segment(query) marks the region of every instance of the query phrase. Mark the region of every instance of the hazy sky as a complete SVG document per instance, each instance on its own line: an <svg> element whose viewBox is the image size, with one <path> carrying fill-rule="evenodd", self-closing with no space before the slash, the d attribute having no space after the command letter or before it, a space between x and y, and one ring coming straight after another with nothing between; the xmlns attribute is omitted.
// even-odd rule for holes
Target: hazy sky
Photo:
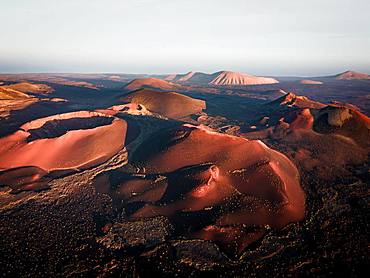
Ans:
<svg viewBox="0 0 370 278"><path fill-rule="evenodd" d="M370 72L370 0L150 0L1 0L0 72L99 72L154 73L186 72L192 70L211 72L224 69L262 75L316 75L336 73L348 69Z"/></svg>

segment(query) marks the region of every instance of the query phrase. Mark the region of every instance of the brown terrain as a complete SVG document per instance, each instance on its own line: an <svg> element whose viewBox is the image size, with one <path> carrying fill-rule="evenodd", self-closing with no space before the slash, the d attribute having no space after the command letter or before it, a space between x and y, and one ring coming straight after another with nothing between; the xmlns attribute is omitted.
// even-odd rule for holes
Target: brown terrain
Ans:
<svg viewBox="0 0 370 278"><path fill-rule="evenodd" d="M352 71L346 71L342 73L335 76L336 79L341 80L368 80L370 79L370 75L369 74Z"/></svg>
<svg viewBox="0 0 370 278"><path fill-rule="evenodd" d="M202 100L192 98L175 92L163 92L147 89L141 89L128 94L128 95L120 99L127 102L143 105L147 109L152 112L156 113L168 118L180 119L190 115L199 113L206 108L206 103Z"/></svg>
<svg viewBox="0 0 370 278"><path fill-rule="evenodd" d="M358 277L368 266L369 198L370 105L369 101L370 85L365 74L349 72L333 76L308 78L284 77L267 78L222 71L212 74L193 72L163 76L108 74L38 74L0 75L0 269L3 276L119 276L132 277L165 276L193 277L211 275L218 277L273 276L335 276Z"/></svg>
<svg viewBox="0 0 370 278"><path fill-rule="evenodd" d="M292 94L288 94L286 99L279 99L268 104L274 112L268 118L269 126L266 128L266 122L257 123L256 126L261 126L260 130L247 133L243 135L248 138L273 140L275 144L280 144L293 159L298 164L308 172L315 172L315 175L323 179L328 180L347 174L346 166L350 164L360 164L366 162L369 154L370 148L369 142L370 134L370 119L359 111L344 106L332 105L326 106L319 103L313 102L306 98L294 96L294 102L290 101ZM285 110L285 105L292 109Z"/></svg>
<svg viewBox="0 0 370 278"><path fill-rule="evenodd" d="M130 220L158 216L165 216L181 225L190 225L182 222L182 214L188 214L186 220L196 224L200 213L206 210L209 218L204 220L204 224L184 229L190 238L198 238L217 242L228 251L241 254L244 248L267 232L264 226L281 227L290 222L303 219L305 203L304 194L299 184L299 174L294 165L283 155L270 149L260 141L249 141L242 138L218 133L201 126L184 125L180 127L162 132L144 142L132 158L132 164L138 166L138 170L132 177L122 174L123 181L106 189L106 184L97 183L98 190L108 193L114 198L125 200L128 206L139 202L146 204L130 215ZM153 175L162 178L152 179ZM245 153L250 153L246 158ZM109 179L109 175L103 178Z"/></svg>
<svg viewBox="0 0 370 278"><path fill-rule="evenodd" d="M0 86L0 118L8 117L11 111L23 109L28 106L38 101L40 97L44 97L54 90L50 86L43 84L37 84L25 82L20 82L22 83L18 83ZM59 101L56 99L48 99L51 101Z"/></svg>

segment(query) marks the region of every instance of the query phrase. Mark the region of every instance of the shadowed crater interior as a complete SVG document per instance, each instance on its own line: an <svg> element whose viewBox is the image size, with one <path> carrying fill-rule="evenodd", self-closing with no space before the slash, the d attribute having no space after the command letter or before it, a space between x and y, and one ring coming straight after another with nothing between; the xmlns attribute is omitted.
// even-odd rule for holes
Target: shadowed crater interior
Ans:
<svg viewBox="0 0 370 278"><path fill-rule="evenodd" d="M65 134L69 131L76 130L83 130L92 129L101 126L109 125L113 122L114 118L108 117L94 116L96 117L82 118L60 119L55 119L47 122L42 126L40 128L27 130L31 135L27 138L27 142L29 142L40 139L51 138L56 138L61 136Z"/></svg>

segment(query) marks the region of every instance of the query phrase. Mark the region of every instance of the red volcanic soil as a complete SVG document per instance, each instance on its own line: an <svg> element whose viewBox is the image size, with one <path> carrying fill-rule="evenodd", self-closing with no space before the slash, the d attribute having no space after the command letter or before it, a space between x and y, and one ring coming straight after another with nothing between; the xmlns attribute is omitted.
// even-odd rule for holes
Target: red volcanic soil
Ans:
<svg viewBox="0 0 370 278"><path fill-rule="evenodd" d="M23 92L8 88L8 86L0 86L0 100L6 100L23 99L32 98L32 97L25 93L23 93Z"/></svg>
<svg viewBox="0 0 370 278"><path fill-rule="evenodd" d="M182 230L189 237L216 241L227 250L240 253L252 242L261 237L265 232L265 226L280 228L288 223L301 220L305 212L305 196L300 186L298 171L292 162L283 155L269 148L260 141L251 141L241 138L214 132L205 127L184 125L177 128L161 132L142 144L138 151L133 154L131 163L139 167L136 175L142 175L147 178L132 177L121 181L111 189L107 189L106 182L113 179L101 178L98 187L101 192L110 192L114 198L124 199L128 204L145 203L145 205L137 210L132 211L131 219L152 217L160 215L168 217L180 225L194 225ZM209 218L202 223L199 213L209 214Z"/></svg>
<svg viewBox="0 0 370 278"><path fill-rule="evenodd" d="M43 84L36 84L25 82L21 82L23 83L18 83L5 86L2 86L9 89L25 93L30 93L47 94L53 91L53 90L50 86Z"/></svg>
<svg viewBox="0 0 370 278"><path fill-rule="evenodd" d="M181 86L178 85L167 81L155 78L144 78L142 79L136 79L131 82L124 87L126 90L130 90L131 91L143 88L147 88L147 87L164 90L175 90L180 88Z"/></svg>
<svg viewBox="0 0 370 278"><path fill-rule="evenodd" d="M18 110L23 109L28 106L38 101L38 98L28 94L28 93L43 94L51 92L52 88L46 85L40 84L34 84L28 83L22 82L24 83L19 83L10 85L6 85L0 86L0 118L4 118L8 117L13 110Z"/></svg>
<svg viewBox="0 0 370 278"><path fill-rule="evenodd" d="M311 85L319 85L323 84L323 82L314 80L310 80L304 79L306 80L302 80L301 79L300 84Z"/></svg>
<svg viewBox="0 0 370 278"><path fill-rule="evenodd" d="M225 86L232 85L230 86L236 85L234 86L247 85L253 85L270 84L274 84L279 83L276 79L263 77L259 77L236 72L226 71L222 71L224 72L217 73L217 75L209 84L217 86Z"/></svg>
<svg viewBox="0 0 370 278"><path fill-rule="evenodd" d="M275 106L276 108L288 106L288 107L307 108L314 108L319 109L325 107L325 105L319 102L316 102L308 98L303 96L299 96L293 93L287 93L281 97L269 103L268 105L273 107Z"/></svg>
<svg viewBox="0 0 370 278"><path fill-rule="evenodd" d="M329 105L318 112L315 117L315 121L314 128L317 132L327 134L336 134L344 136L353 139L356 143L369 149L370 147L370 118L360 112L359 111L349 107L338 105Z"/></svg>
<svg viewBox="0 0 370 278"><path fill-rule="evenodd" d="M85 169L92 166L102 163L118 152L123 146L125 141L127 126L126 121L95 112L82 111L63 114L40 119L24 124L18 131L6 137L0 138L0 170L7 171L14 175L14 169L22 173L21 177L27 176L32 177L31 180L36 181L40 174L31 172L26 175L27 171L25 167L30 167L33 169L39 169L43 173L57 171ZM1 172L2 179L6 178L8 172ZM16 185L21 182L17 181ZM15 184L8 184L11 186Z"/></svg>
<svg viewBox="0 0 370 278"><path fill-rule="evenodd" d="M53 90L52 88L46 85L42 84L35 84L23 82L22 83L18 83L9 85L6 85L0 86L0 100L4 100L23 99L31 98L34 97L27 94L29 93L42 94L46 94L52 92Z"/></svg>
<svg viewBox="0 0 370 278"><path fill-rule="evenodd" d="M366 160L370 150L370 121L368 117L356 110L343 106L336 106L332 105L319 109L298 108L292 111L287 111L280 119L277 124L271 127L257 131L244 134L245 138L256 139L268 139L273 141L275 146L279 146L299 165L307 172L311 172L324 180L329 180L349 174L346 169L347 165L364 163Z"/></svg>
<svg viewBox="0 0 370 278"><path fill-rule="evenodd" d="M121 99L121 100L129 102L143 105L145 109L155 113L159 114L168 118L179 119L190 115L199 113L206 108L206 103L202 100L192 98L175 92L163 92L147 89L142 89L131 93Z"/></svg>
<svg viewBox="0 0 370 278"><path fill-rule="evenodd" d="M368 80L370 79L370 75L369 74L352 71L348 71L344 72L335 76L336 79L341 80Z"/></svg>

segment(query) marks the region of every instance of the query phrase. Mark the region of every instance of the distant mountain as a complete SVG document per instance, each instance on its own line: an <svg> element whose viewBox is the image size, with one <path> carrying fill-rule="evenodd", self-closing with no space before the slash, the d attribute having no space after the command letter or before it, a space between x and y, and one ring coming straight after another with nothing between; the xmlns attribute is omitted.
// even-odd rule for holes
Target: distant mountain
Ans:
<svg viewBox="0 0 370 278"><path fill-rule="evenodd" d="M259 77L242 73L235 72L229 71L222 71L211 74L208 74L200 72L190 72L186 74L169 75L165 80L170 81L177 82L190 83L202 85L227 86L241 86L250 85L273 84L278 83L277 79L263 77Z"/></svg>
<svg viewBox="0 0 370 278"><path fill-rule="evenodd" d="M345 71L345 72L335 75L334 77L339 80L370 80L370 76L369 74L352 71Z"/></svg>
<svg viewBox="0 0 370 278"><path fill-rule="evenodd" d="M177 82L185 82L187 81L195 75L193 74L199 74L201 73L189 72L185 74L172 74L166 77L164 80L168 81Z"/></svg>
<svg viewBox="0 0 370 278"><path fill-rule="evenodd" d="M124 87L126 89L131 91L143 88L153 88L163 90L175 90L180 88L181 86L177 84L172 83L165 80L154 78L144 78L140 79L136 79L132 81Z"/></svg>
<svg viewBox="0 0 370 278"><path fill-rule="evenodd" d="M6 85L0 86L0 98L1 100L6 99L21 99L30 98L34 96L27 94L30 93L39 94L44 95L42 94L47 94L53 91L53 89L47 85L43 84L36 84L24 82L20 83L17 83L9 85Z"/></svg>
<svg viewBox="0 0 370 278"><path fill-rule="evenodd" d="M206 85L212 81L217 75L218 74L208 74L200 72L189 72L185 74L174 74L170 75L163 80L169 81L183 83L191 83L195 84Z"/></svg>
<svg viewBox="0 0 370 278"><path fill-rule="evenodd" d="M275 84L279 82L278 81L272 78L260 77L245 74L241 73L227 71L223 71L218 73L217 77L210 82L211 85L221 86L225 86L232 85L230 86L251 85L271 84Z"/></svg>
<svg viewBox="0 0 370 278"><path fill-rule="evenodd" d="M305 80L301 80L300 83L300 84L309 85L319 85L323 84L323 82L315 80L303 79Z"/></svg>
<svg viewBox="0 0 370 278"><path fill-rule="evenodd" d="M23 93L23 92L8 88L8 86L0 86L0 100L18 99L24 99L30 98L32 97L25 93Z"/></svg>

